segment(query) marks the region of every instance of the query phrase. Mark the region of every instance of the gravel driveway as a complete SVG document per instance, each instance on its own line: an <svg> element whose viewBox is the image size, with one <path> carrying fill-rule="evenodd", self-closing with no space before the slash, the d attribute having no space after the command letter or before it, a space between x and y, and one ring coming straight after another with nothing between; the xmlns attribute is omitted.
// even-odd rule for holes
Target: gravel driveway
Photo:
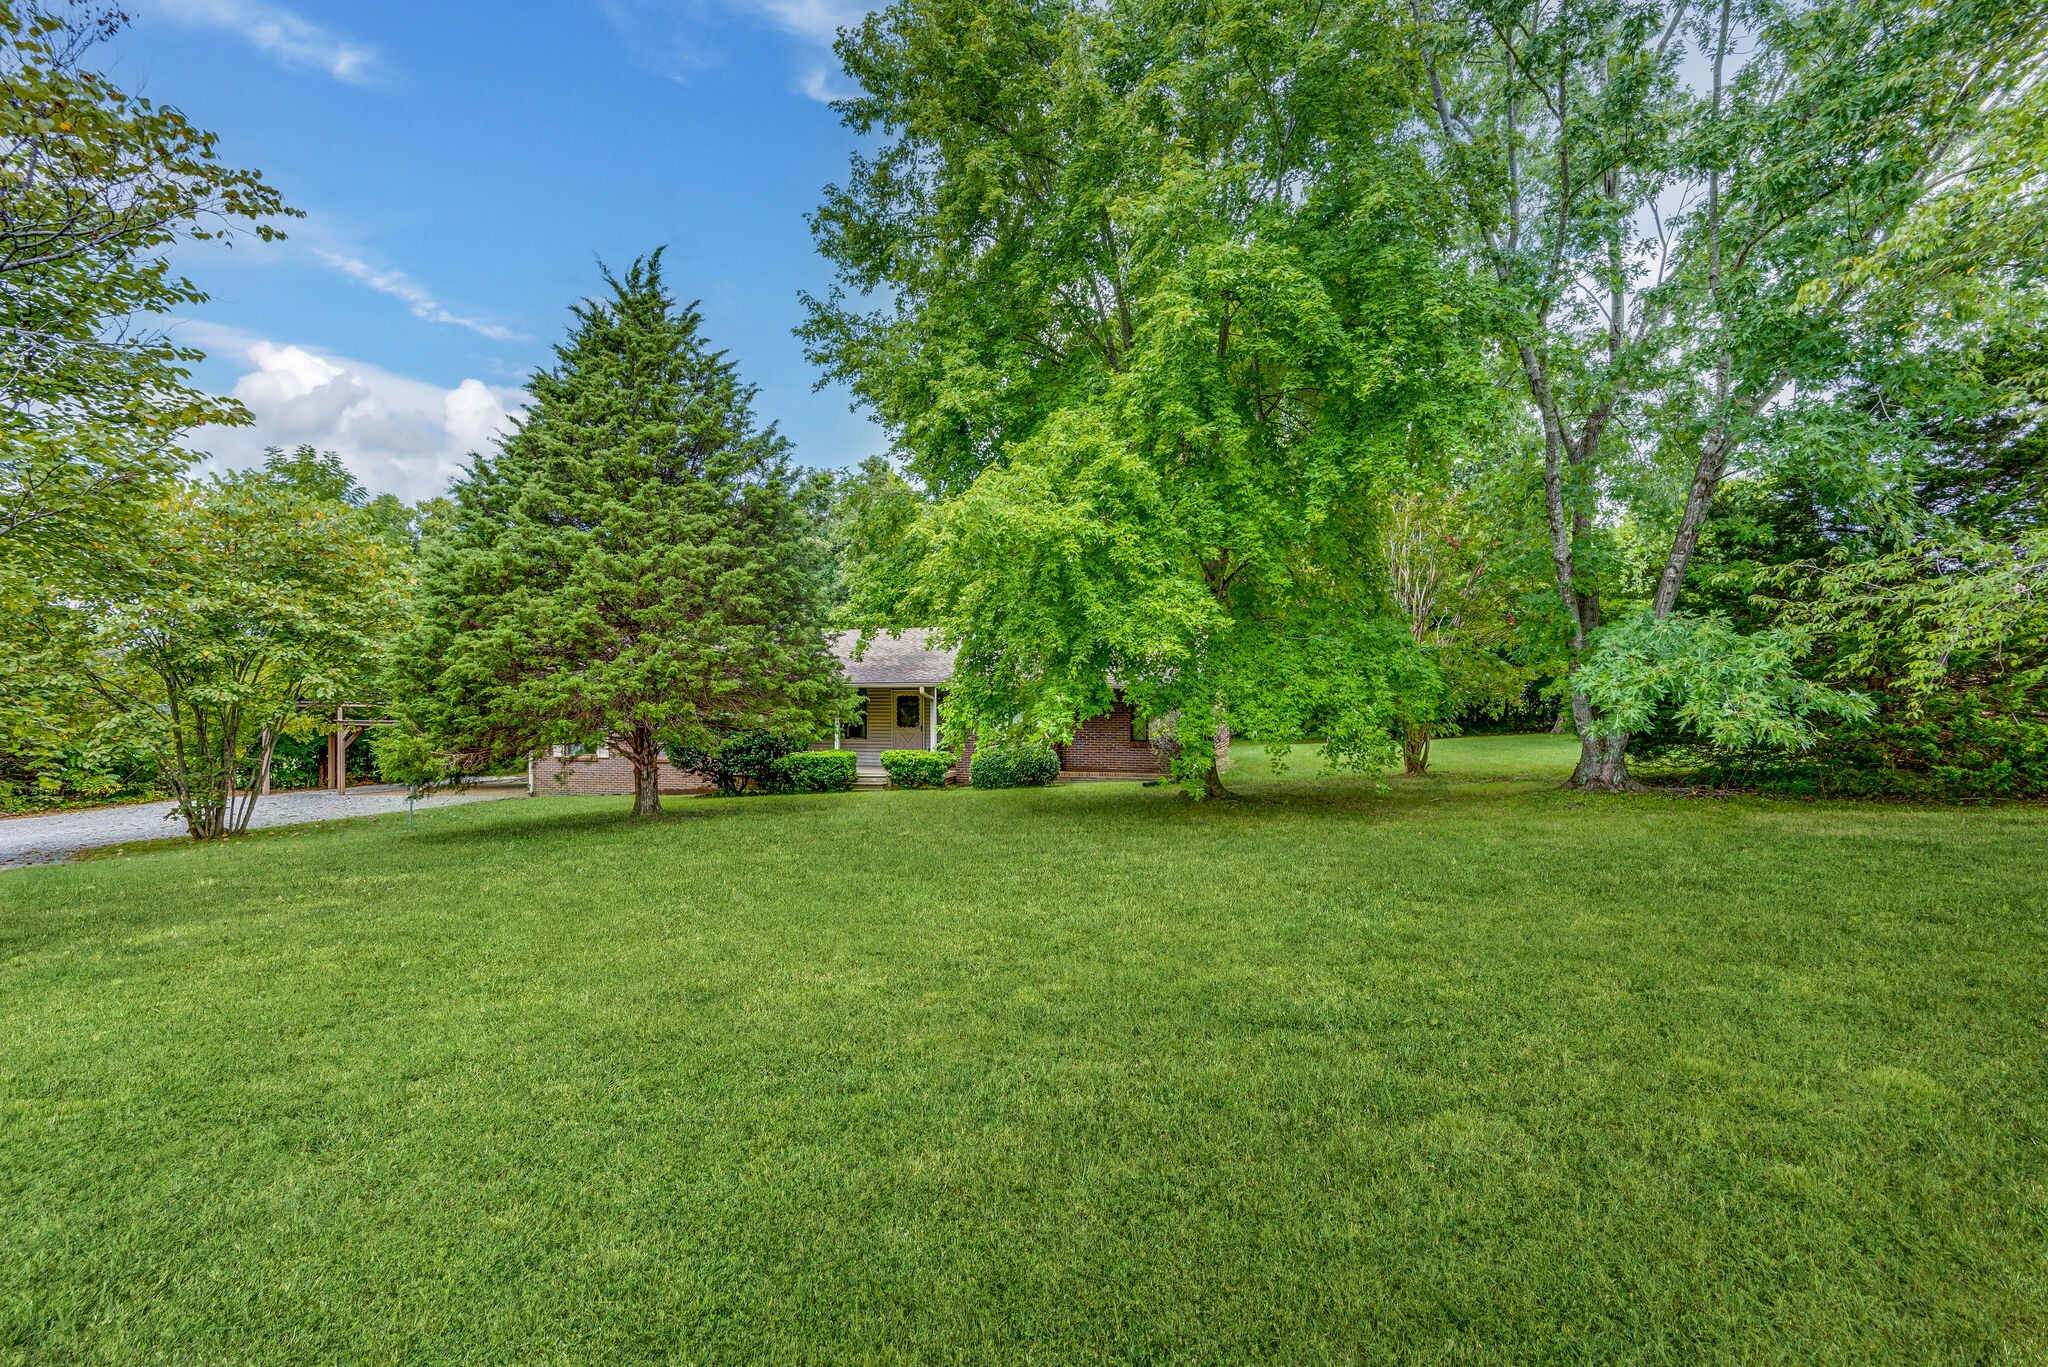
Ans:
<svg viewBox="0 0 2048 1367"><path fill-rule="evenodd" d="M59 862L81 849L186 835L172 802L155 802L71 812L0 819L0 868ZM324 790L278 793L258 799L250 820L251 828L324 821L399 811L405 808L404 787L376 786L351 789L345 797ZM523 784L433 795L418 804L421 809L526 795Z"/></svg>

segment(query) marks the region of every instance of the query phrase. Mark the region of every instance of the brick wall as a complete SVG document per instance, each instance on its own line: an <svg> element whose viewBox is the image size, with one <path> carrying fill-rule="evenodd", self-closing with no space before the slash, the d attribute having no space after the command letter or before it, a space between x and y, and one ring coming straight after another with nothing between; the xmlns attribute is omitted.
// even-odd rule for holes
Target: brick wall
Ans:
<svg viewBox="0 0 2048 1367"><path fill-rule="evenodd" d="M1150 744L1131 741L1132 709L1120 703L1107 712L1083 722L1071 743L1059 748L1062 773L1109 774L1146 778L1161 776L1167 771L1165 761ZM531 759L529 772L534 795L630 795L633 790L631 763L621 755L613 754L607 757L581 756L566 759L542 754ZM712 785L698 776L685 774L664 761L659 766L659 788L664 795L694 795L712 792ZM974 745L971 737L951 772L956 782L967 783Z"/></svg>
<svg viewBox="0 0 2048 1367"><path fill-rule="evenodd" d="M585 756L564 759L546 755L535 756L530 763L529 774L533 795L631 795L633 791L633 772L631 762L621 755L613 754L604 758ZM702 778L680 772L664 760L658 766L659 792L669 795L693 795L712 791L712 785Z"/></svg>
<svg viewBox="0 0 2048 1367"><path fill-rule="evenodd" d="M1131 737L1133 715L1130 706L1118 702L1111 710L1083 722L1068 745L1059 747L1062 773L1116 774L1148 778L1164 775L1167 767L1164 759L1149 742L1133 741Z"/></svg>

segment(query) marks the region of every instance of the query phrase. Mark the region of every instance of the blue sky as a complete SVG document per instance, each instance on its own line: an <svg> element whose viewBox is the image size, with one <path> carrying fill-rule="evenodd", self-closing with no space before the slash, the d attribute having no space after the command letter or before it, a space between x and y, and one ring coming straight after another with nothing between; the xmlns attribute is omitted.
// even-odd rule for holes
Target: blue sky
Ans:
<svg viewBox="0 0 2048 1367"><path fill-rule="evenodd" d="M227 161L259 168L307 218L290 225L287 244L182 249L177 263L214 297L176 322L177 334L209 350L201 383L243 399L259 418L254 430L202 432L198 443L227 463L247 463L267 444L307 442L339 451L369 487L414 498L438 491L465 455L518 407L521 383L564 332L569 303L595 289L597 257L614 264L666 243L668 277L679 296L701 299L708 333L759 387L761 416L778 421L804 464L842 467L883 448L884 438L836 389L813 393L815 374L790 331L800 317L796 294L830 281L802 220L824 184L841 178L853 140L824 101L843 81L829 48L834 27L858 17L857 0L410 0L130 0L135 22L105 56L121 82L217 131Z"/></svg>

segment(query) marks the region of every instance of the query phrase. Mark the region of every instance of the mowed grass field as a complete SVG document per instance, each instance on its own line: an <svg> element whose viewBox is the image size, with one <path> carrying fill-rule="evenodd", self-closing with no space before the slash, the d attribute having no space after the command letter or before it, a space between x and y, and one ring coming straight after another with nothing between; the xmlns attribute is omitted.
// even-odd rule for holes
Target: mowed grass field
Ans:
<svg viewBox="0 0 2048 1367"><path fill-rule="evenodd" d="M1136 784L673 803L659 824L632 824L622 799L518 800L328 827L0 875L0 1352L15 1362L1871 1362L2037 1362L2048 1358L2048 811L1577 797L1556 787L1572 751L1549 737L1443 742L1431 780L1316 778L1309 752L1283 777L1248 757L1237 804L1199 805Z"/></svg>

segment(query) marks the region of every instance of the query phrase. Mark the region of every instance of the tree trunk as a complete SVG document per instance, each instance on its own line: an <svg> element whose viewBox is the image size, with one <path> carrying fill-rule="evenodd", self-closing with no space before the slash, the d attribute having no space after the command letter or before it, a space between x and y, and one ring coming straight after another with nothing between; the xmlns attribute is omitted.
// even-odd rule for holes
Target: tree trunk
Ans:
<svg viewBox="0 0 2048 1367"><path fill-rule="evenodd" d="M236 791L235 776L236 753L234 738L239 733L239 717L232 709L218 718L218 728L208 728L206 715L195 709L191 718L191 738L187 740L184 729L174 717L172 727L177 764L173 782L174 793L191 838L202 841L224 838L229 832L229 821Z"/></svg>
<svg viewBox="0 0 2048 1367"><path fill-rule="evenodd" d="M1211 762L1203 774L1203 798L1228 798L1233 796L1222 782L1222 774L1228 768L1231 733L1222 704L1219 702L1215 710L1216 723L1211 742L1212 751Z"/></svg>
<svg viewBox="0 0 2048 1367"><path fill-rule="evenodd" d="M1627 734L1599 735L1583 724L1581 730L1581 758L1571 780L1571 786L1584 791L1618 793L1644 791L1643 786L1629 774L1626 757ZM1590 713L1590 706L1575 697L1575 710Z"/></svg>
<svg viewBox="0 0 2048 1367"><path fill-rule="evenodd" d="M270 776L277 734L273 727L267 726L260 732L258 767L251 787L243 794L240 803L230 802L227 815L226 833L237 835L246 833L257 798L268 793Z"/></svg>
<svg viewBox="0 0 2048 1367"><path fill-rule="evenodd" d="M642 764L636 760L634 768L634 795L633 816L638 817L650 817L660 815L661 809L657 770L653 764Z"/></svg>
<svg viewBox="0 0 2048 1367"><path fill-rule="evenodd" d="M1572 712L1570 702L1560 703L1556 716L1550 729L1550 735L1564 735L1570 727Z"/></svg>
<svg viewBox="0 0 2048 1367"><path fill-rule="evenodd" d="M634 799L632 814L636 819L660 815L659 768L661 749L649 727L636 727L623 743L615 742L631 761L634 773Z"/></svg>
<svg viewBox="0 0 2048 1367"><path fill-rule="evenodd" d="M1427 774L1433 732L1429 724L1412 724L1404 727L1402 747L1404 771L1408 776L1422 776Z"/></svg>

